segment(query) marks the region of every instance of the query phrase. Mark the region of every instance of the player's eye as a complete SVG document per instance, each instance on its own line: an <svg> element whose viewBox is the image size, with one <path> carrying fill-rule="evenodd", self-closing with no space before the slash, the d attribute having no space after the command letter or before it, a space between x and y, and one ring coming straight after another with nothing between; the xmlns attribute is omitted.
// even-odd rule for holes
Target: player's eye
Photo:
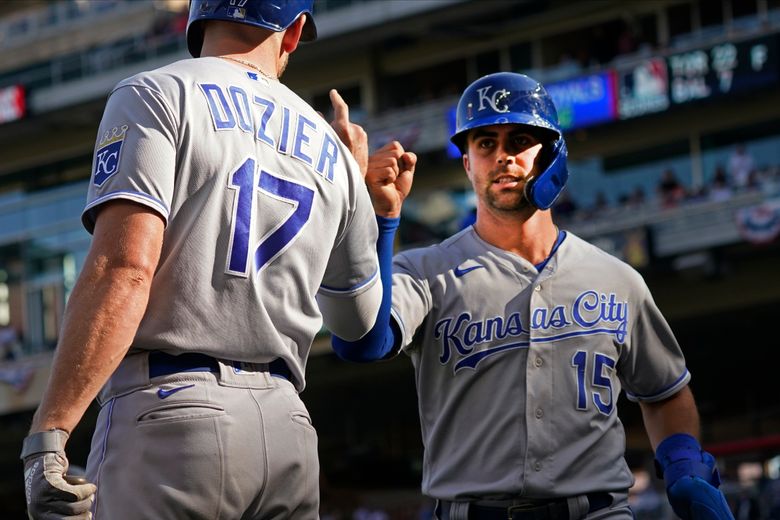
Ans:
<svg viewBox="0 0 780 520"><path fill-rule="evenodd" d="M514 136L513 141L514 145L519 147L526 148L530 147L534 145L538 142L534 137L529 134L519 134Z"/></svg>
<svg viewBox="0 0 780 520"><path fill-rule="evenodd" d="M481 138L476 143L478 148L485 149L489 149L495 147L495 140L491 138Z"/></svg>

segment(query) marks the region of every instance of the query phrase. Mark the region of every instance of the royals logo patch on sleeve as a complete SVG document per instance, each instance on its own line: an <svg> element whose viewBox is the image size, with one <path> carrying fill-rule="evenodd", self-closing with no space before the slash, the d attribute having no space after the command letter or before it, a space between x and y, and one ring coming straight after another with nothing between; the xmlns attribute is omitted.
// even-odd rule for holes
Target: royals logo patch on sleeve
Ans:
<svg viewBox="0 0 780 520"><path fill-rule="evenodd" d="M100 186L111 176L118 171L122 145L128 129L127 124L120 127L114 127L104 133L99 142L95 157L94 164L93 181L95 185Z"/></svg>

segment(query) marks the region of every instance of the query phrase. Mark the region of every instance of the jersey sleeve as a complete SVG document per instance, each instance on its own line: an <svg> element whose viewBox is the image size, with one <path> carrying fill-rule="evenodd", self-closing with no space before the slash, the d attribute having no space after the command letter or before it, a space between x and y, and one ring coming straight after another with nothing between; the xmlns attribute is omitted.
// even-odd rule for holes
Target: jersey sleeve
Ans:
<svg viewBox="0 0 780 520"><path fill-rule="evenodd" d="M105 202L120 199L132 201L150 208L159 213L167 224L173 194L176 160L177 125L174 114L158 92L147 86L126 84L118 87L110 94L100 125L93 158L92 171L86 206L82 215L82 222L89 233L93 231L98 208Z"/></svg>
<svg viewBox="0 0 780 520"><path fill-rule="evenodd" d="M317 299L326 326L336 335L349 340L356 340L373 327L382 297L378 259L376 249L378 230L371 200L357 165L343 146L341 152L347 159L351 181L348 187L348 204L346 222L334 245L317 295Z"/></svg>
<svg viewBox="0 0 780 520"><path fill-rule="evenodd" d="M330 256L319 292L320 295L333 298L344 297L353 297L367 290L377 282L379 275L378 260L376 250L378 231L376 220L370 197L353 159L349 157L348 161L353 167L353 181L350 187L350 207L347 212L347 220L343 231L337 239ZM342 153L349 154L344 147Z"/></svg>
<svg viewBox="0 0 780 520"><path fill-rule="evenodd" d="M618 371L628 399L635 401L654 402L670 397L687 385L691 376L687 369L682 351L669 325L656 305L647 287L643 285L643 290L639 304L635 308L635 315L625 356L621 361L621 366Z"/></svg>
<svg viewBox="0 0 780 520"><path fill-rule="evenodd" d="M418 329L422 325L430 311L432 299L427 279L419 274L411 257L401 252L394 259L393 268L392 301L391 315L401 333L401 349L406 350L411 346Z"/></svg>

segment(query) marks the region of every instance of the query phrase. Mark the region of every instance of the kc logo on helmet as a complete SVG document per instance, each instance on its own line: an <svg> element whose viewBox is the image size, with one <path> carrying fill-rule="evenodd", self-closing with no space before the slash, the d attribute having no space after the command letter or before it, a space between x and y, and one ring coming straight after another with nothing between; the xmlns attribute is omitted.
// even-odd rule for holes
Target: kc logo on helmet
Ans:
<svg viewBox="0 0 780 520"><path fill-rule="evenodd" d="M509 91L505 89L496 90L492 94L489 92L493 87L489 85L481 88L477 90L479 99L479 106L478 111L482 111L486 108L485 104L489 105L494 112L501 113L509 112L509 106L508 99L510 95Z"/></svg>

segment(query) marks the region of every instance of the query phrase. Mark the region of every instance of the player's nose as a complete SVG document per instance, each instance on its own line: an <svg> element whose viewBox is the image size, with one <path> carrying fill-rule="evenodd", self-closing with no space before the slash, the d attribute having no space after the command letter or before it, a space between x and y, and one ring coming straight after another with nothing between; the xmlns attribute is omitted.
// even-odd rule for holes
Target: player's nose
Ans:
<svg viewBox="0 0 780 520"><path fill-rule="evenodd" d="M497 155L497 162L499 165L512 164L516 164L516 159L514 155L505 151L502 148Z"/></svg>

